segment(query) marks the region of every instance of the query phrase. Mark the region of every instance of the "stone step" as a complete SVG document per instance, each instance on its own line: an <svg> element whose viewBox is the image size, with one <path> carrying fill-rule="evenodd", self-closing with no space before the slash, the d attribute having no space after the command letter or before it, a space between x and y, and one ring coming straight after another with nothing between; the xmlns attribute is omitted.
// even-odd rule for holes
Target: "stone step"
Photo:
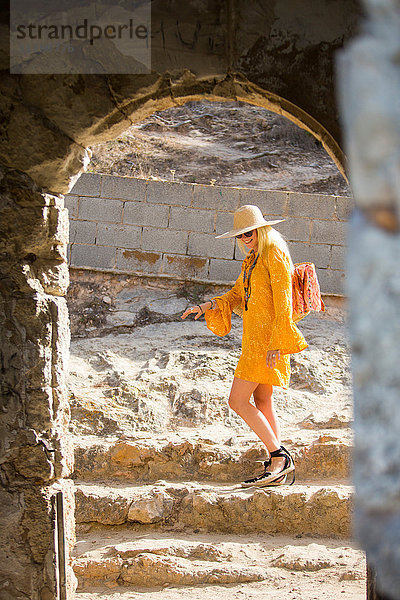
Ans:
<svg viewBox="0 0 400 600"><path fill-rule="evenodd" d="M111 526L120 525L130 525L139 529L149 525L159 529L184 530L229 533L239 533L261 532L271 534L282 534L339 537L349 537L352 505L352 487L338 483L330 486L318 484L243 489L238 485L209 485L198 482L171 482L161 481L154 485L128 486L117 485L109 486L81 483L76 485L76 522L90 527L98 523Z"/></svg>
<svg viewBox="0 0 400 600"><path fill-rule="evenodd" d="M123 482L154 482L160 479L187 480L222 482L240 481L244 478L249 478L260 473L260 464L257 460L265 459L265 450L261 444L252 442L240 447L218 444L206 440L192 441L178 441L158 443L152 440L121 440L110 443L97 441L75 449L75 471L74 478L81 481L98 481L111 480ZM296 465L296 476L299 480L310 481L329 479L344 480L349 479L352 446L349 439L336 439L328 435L324 435L308 443L283 443L293 455Z"/></svg>
<svg viewBox="0 0 400 600"><path fill-rule="evenodd" d="M295 572L311 573L323 570L338 581L363 581L365 574L365 559L363 553L352 544L326 539L319 539L317 543L310 543L309 539L297 539L280 536L272 538L264 535L234 535L197 534L163 533L148 531L143 535L133 535L101 529L78 540L74 562L74 570L79 582L79 590L89 590L94 587L105 586L123 593L125 586L144 588L210 585L218 586L257 582L261 582L265 585L284 579L282 573Z"/></svg>

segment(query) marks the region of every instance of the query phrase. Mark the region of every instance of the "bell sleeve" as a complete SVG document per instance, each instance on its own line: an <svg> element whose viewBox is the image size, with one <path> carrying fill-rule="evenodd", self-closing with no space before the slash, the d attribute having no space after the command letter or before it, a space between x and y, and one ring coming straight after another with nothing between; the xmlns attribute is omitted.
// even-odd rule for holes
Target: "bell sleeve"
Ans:
<svg viewBox="0 0 400 600"><path fill-rule="evenodd" d="M205 313L205 318L208 329L220 337L227 335L231 329L231 320L232 312L240 308L242 304L242 273L236 281L234 287L222 296L218 296L213 298L216 302L216 308L207 310Z"/></svg>
<svg viewBox="0 0 400 600"><path fill-rule="evenodd" d="M280 350L281 354L288 354L297 353L308 347L308 344L300 331L295 324L292 317L292 279L290 262L286 254L276 247L270 249L268 256L268 262L275 314L271 336L268 342L267 350Z"/></svg>

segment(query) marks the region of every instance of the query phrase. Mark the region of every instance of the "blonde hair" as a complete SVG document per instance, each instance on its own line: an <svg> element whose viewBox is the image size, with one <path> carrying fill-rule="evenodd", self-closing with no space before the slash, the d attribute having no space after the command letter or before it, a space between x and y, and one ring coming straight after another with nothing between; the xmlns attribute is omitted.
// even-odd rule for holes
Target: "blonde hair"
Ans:
<svg viewBox="0 0 400 600"><path fill-rule="evenodd" d="M286 254L289 259L292 273L294 268L289 249L287 244L283 236L277 231L268 225L258 228L257 227L258 245L258 255L266 257L270 247L276 247ZM238 242L240 249L244 255L247 255L248 249L240 238Z"/></svg>

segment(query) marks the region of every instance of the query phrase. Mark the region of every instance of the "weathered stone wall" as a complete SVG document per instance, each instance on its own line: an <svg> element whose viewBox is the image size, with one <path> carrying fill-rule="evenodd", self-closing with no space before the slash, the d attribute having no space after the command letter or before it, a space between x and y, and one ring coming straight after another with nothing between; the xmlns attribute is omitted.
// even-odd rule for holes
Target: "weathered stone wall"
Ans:
<svg viewBox="0 0 400 600"><path fill-rule="evenodd" d="M180 278L227 283L237 279L243 257L233 239L217 240L215 236L232 228L234 210L242 204L257 204L266 215L273 218L282 217L287 220L275 226L289 242L294 262L312 261L316 264L322 291L326 293L343 294L347 219L352 207L351 198L322 195L180 183L173 183L95 174L83 174L65 200L70 212L70 263L72 267L160 275Z"/></svg>
<svg viewBox="0 0 400 600"><path fill-rule="evenodd" d="M1 379L0 471L1 479L0 505L2 542L0 546L0 595L3 600L44 600L57 597L58 577L64 565L57 565L56 494L63 493L65 518L64 531L67 554L74 537L72 483L67 479L72 467L72 452L68 445L67 431L69 416L65 382L66 363L69 343L69 323L64 295L68 284L68 268L65 261L68 232L68 216L61 197L45 194L26 176L3 168L0 172L0 343ZM73 574L67 563L66 572L68 590L73 588Z"/></svg>

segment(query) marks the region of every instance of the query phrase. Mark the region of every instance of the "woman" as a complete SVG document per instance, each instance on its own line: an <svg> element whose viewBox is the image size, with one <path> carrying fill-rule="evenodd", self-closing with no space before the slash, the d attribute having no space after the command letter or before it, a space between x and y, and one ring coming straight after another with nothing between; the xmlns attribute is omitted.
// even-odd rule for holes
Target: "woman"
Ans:
<svg viewBox="0 0 400 600"><path fill-rule="evenodd" d="M272 400L273 385L288 388L290 376L290 354L300 352L308 346L303 336L292 320L292 277L293 265L286 243L281 235L270 226L283 220L266 221L258 207L245 204L234 213L234 229L216 237L221 238L237 237L242 251L247 255L242 264L242 271L233 288L226 293L186 310L181 318L185 319L189 314L195 314L195 320L205 313L207 327L217 335L223 336L230 332L232 311L243 313L242 352L235 372L228 405L246 422L267 448L270 457L264 463L265 470L260 476L243 482L241 486L248 487L254 485L261 487L286 483L287 475L292 472L292 484L294 480L294 462L288 451L281 445L279 424ZM255 406L249 401L253 395Z"/></svg>

